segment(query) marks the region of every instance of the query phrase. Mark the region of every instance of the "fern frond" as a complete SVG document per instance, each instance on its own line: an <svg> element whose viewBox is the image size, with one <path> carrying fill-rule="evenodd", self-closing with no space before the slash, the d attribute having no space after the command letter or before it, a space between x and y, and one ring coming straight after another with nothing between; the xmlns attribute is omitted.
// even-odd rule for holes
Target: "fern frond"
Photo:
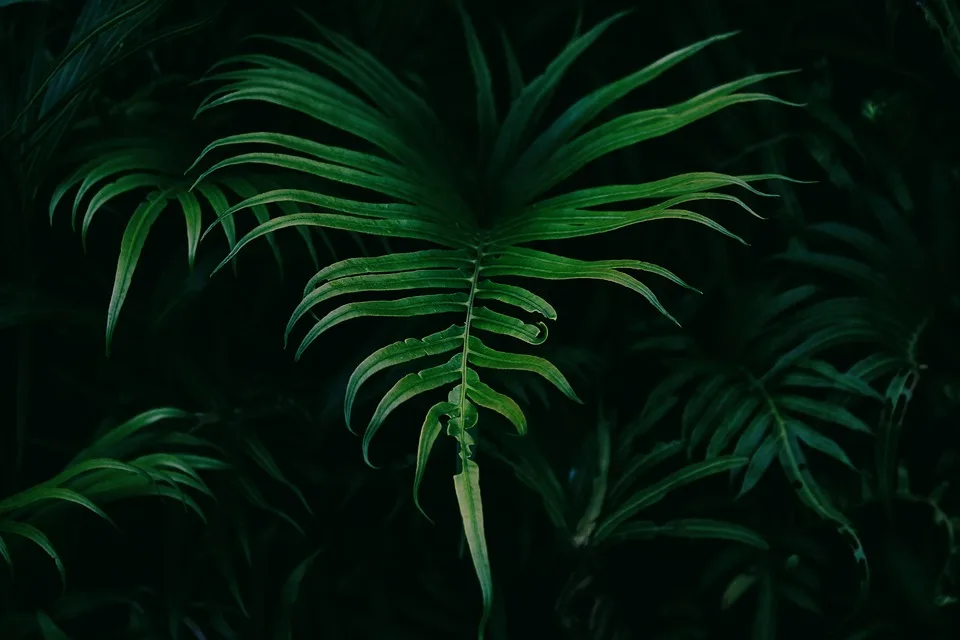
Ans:
<svg viewBox="0 0 960 640"><path fill-rule="evenodd" d="M477 162L457 157L437 113L387 67L348 40L316 24L322 42L286 37L263 38L304 55L346 81L342 84L282 58L259 54L235 56L214 67L208 79L223 82L198 109L199 113L242 101L257 101L295 110L373 146L374 154L328 145L278 132L242 134L214 141L201 156L239 144L260 148L218 160L199 175L209 181L229 166L264 165L280 168L317 186L303 189L278 189L257 194L222 211L218 224L244 209L271 204L317 207L317 212L298 212L265 222L239 240L218 268L225 266L251 241L285 228L316 227L415 240L442 248L338 261L312 278L286 329L286 336L315 307L345 295L368 294L372 299L339 302L316 322L301 341L296 358L323 333L348 320L363 317L460 316L451 327L428 336L387 345L361 362L348 384L344 413L349 426L358 388L373 375L392 366L429 358L440 360L398 380L381 399L364 433L363 450L366 460L371 440L391 412L414 397L447 388L447 397L429 408L421 431L415 483L418 487L433 443L443 428L458 444L455 484L468 541L484 595L484 621L490 610L492 586L483 529L474 433L480 407L498 413L523 434L528 422L517 402L482 382L481 368L533 371L574 401L578 396L559 369L543 358L493 349L486 344L487 336L502 337L537 346L547 339L546 321L557 318L552 305L527 287L499 282L504 277L544 280L590 279L616 283L641 295L661 313L670 317L649 287L631 274L649 273L690 288L664 267L637 260L583 261L519 245L612 232L642 222L664 219L690 220L737 238L722 226L684 206L707 200L725 200L753 213L742 200L718 190L733 185L757 193L754 182L782 178L776 175L736 176L697 172L644 184L602 187L545 198L543 194L593 161L615 151L673 131L723 109L742 103L780 100L766 94L740 90L782 74L758 74L714 88L677 105L630 114L587 129L608 106L729 33L691 45L585 97L543 130L538 127L552 96L570 65L625 13L616 15L572 39L542 74L520 89L501 120L497 117L488 62L468 14L459 9L476 84L481 153ZM370 194L365 202L328 195L329 184L340 183ZM652 198L657 202L637 211L598 211L592 207Z"/></svg>

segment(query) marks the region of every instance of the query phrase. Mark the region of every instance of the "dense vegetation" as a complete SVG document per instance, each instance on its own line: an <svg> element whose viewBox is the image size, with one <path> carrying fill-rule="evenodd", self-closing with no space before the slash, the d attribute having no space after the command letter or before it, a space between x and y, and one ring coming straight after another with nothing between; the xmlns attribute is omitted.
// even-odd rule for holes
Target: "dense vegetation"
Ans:
<svg viewBox="0 0 960 640"><path fill-rule="evenodd" d="M360 1L327 5L184 0L0 0L0 359L4 373L0 451L0 639L576 638L602 640L732 638L955 638L960 632L956 527L960 526L960 377L958 215L960 172L960 6L953 0L867 2L727 0L557 2Z"/></svg>

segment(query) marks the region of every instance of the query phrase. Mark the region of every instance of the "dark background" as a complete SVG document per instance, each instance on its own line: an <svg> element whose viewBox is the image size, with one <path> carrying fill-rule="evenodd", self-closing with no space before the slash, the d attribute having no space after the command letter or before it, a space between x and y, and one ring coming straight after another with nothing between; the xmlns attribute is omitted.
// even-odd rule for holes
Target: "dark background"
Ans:
<svg viewBox="0 0 960 640"><path fill-rule="evenodd" d="M99 431L151 408L168 406L205 414L204 432L236 459L241 475L302 528L301 534L277 515L250 506L233 475L209 480L216 500L200 496L207 524L172 500L130 499L107 508L120 531L75 505L58 505L30 520L47 534L67 569L67 591L61 595L55 566L38 546L6 536L16 571L0 571L0 628L3 638L467 638L475 635L481 598L462 536L451 484L452 445L439 441L420 493L433 524L422 518L410 498L421 402L397 411L372 444L377 471L364 466L358 440L343 427L342 398L347 376L365 355L395 339L424 334L425 323L359 320L321 338L298 364L282 345L283 327L314 270L295 233L282 233L283 278L262 240L240 255L236 277L227 269L206 278L227 250L219 232L203 240L193 273L186 266L182 216L168 209L152 229L120 318L109 358L104 355L104 322L123 228L142 193L114 200L91 226L85 252L68 221L72 192L49 225L47 207L54 190L98 138L145 130L184 150L184 170L208 141L236 131L291 131L329 143L351 143L280 109L248 105L192 117L211 85L195 83L216 60L258 47L250 33L313 36L291 2L175 2L163 3L149 29L207 19L189 33L151 45L103 72L73 116L76 123L149 86L158 109L131 125L117 120L65 137L38 174L34 195L17 176L24 163L8 137L3 207L4 268L0 302L0 457L5 497L56 475ZM808 106L740 105L666 136L610 156L573 177L568 187L641 182L681 172L780 173L816 184L775 186L779 199L747 198L764 222L718 202L698 207L749 241L747 248L697 225L666 221L563 246L564 254L584 258L637 258L661 264L706 293L698 298L676 287L650 282L663 302L710 351L747 359L734 336L751 315L745 299L771 285L815 282L826 297L847 292L843 282L769 259L803 236L806 225L833 220L876 231L861 194L912 195L908 219L941 281L913 264L887 264L901 288L890 287L887 309L936 308L917 350L924 369L897 454L910 475L911 491L892 518L859 494L860 476L830 460L810 465L857 527L873 570L870 593L861 599L848 541L799 503L777 467L744 499L720 475L668 496L644 518L713 517L746 524L771 539L772 551L755 562L780 567L798 557L806 578L785 578L775 607L749 592L729 607L730 581L760 569L722 570L717 563L754 568L724 541L660 538L575 550L551 524L537 495L481 446L486 523L498 598L488 638L950 638L960 631L952 591L950 522L960 505L948 487L936 510L926 496L956 476L958 372L954 264L933 259L954 252L960 155L960 77L950 63L960 52L960 36L944 2L683 0L465 2L491 59L500 98L507 90L498 28L509 34L527 80L538 74L572 36L578 18L586 29L618 10L633 9L575 64L555 97L547 119L587 92L700 38L731 30L742 31L629 96L609 113L664 106L749 73L798 68L798 73L763 84L762 90ZM524 403L531 435L575 502L590 491L590 450L600 414L617 429L638 417L652 388L679 365L629 346L666 328L637 295L603 282L536 283L560 316L542 352L566 372L586 404L574 406L550 388L542 400L531 387ZM455 6L441 0L404 0L303 5L320 23L347 35L421 88L454 135L474 136L473 79ZM51 52L61 52L83 2L24 2L0 7L3 75L19 78L31 60L19 37L37 27ZM331 231L329 247L317 240L320 263L383 248L380 241ZM843 432L836 436L858 469L873 466L873 439ZM253 437L267 449L304 501L247 454ZM681 408L664 417L638 450L678 436ZM373 384L355 413L363 420L390 381ZM50 613L66 637L38 626L37 609ZM316 552L300 584L290 589L290 572ZM848 365L871 351L852 346L835 360ZM11 86L3 86L6 113L20 109ZM863 408L860 418L875 426L880 406ZM758 611L775 611L775 626L764 629ZM480 429L507 430L492 417Z"/></svg>

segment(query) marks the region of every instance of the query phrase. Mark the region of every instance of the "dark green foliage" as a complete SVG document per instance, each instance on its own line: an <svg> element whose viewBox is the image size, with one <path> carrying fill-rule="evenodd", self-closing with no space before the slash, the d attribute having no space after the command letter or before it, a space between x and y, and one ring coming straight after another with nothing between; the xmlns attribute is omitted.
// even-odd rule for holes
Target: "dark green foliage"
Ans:
<svg viewBox="0 0 960 640"><path fill-rule="evenodd" d="M0 362L6 365L0 457L0 637L15 640L109 639L492 638L953 638L959 633L957 575L960 372L958 257L960 11L954 0L862 6L815 2L518 3L369 1L322 6L179 0L91 0L81 3L0 1Z"/></svg>

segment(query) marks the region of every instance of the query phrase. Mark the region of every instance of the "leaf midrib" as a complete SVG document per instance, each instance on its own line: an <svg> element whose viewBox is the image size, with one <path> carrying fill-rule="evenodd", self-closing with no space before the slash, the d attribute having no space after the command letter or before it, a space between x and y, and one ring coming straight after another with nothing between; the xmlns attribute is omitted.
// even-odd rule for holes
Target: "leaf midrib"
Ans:
<svg viewBox="0 0 960 640"><path fill-rule="evenodd" d="M471 458L466 446L468 440L466 432L466 423L465 418L467 414L466 407L468 401L467 396L467 378L471 324L473 315L473 309L476 297L484 252L484 247L481 243L477 248L473 273L469 281L470 290L466 306L466 315L463 334L463 343L460 376L460 392L458 402L458 416L462 426L458 431L457 436L462 469L466 470L467 459Z"/></svg>

